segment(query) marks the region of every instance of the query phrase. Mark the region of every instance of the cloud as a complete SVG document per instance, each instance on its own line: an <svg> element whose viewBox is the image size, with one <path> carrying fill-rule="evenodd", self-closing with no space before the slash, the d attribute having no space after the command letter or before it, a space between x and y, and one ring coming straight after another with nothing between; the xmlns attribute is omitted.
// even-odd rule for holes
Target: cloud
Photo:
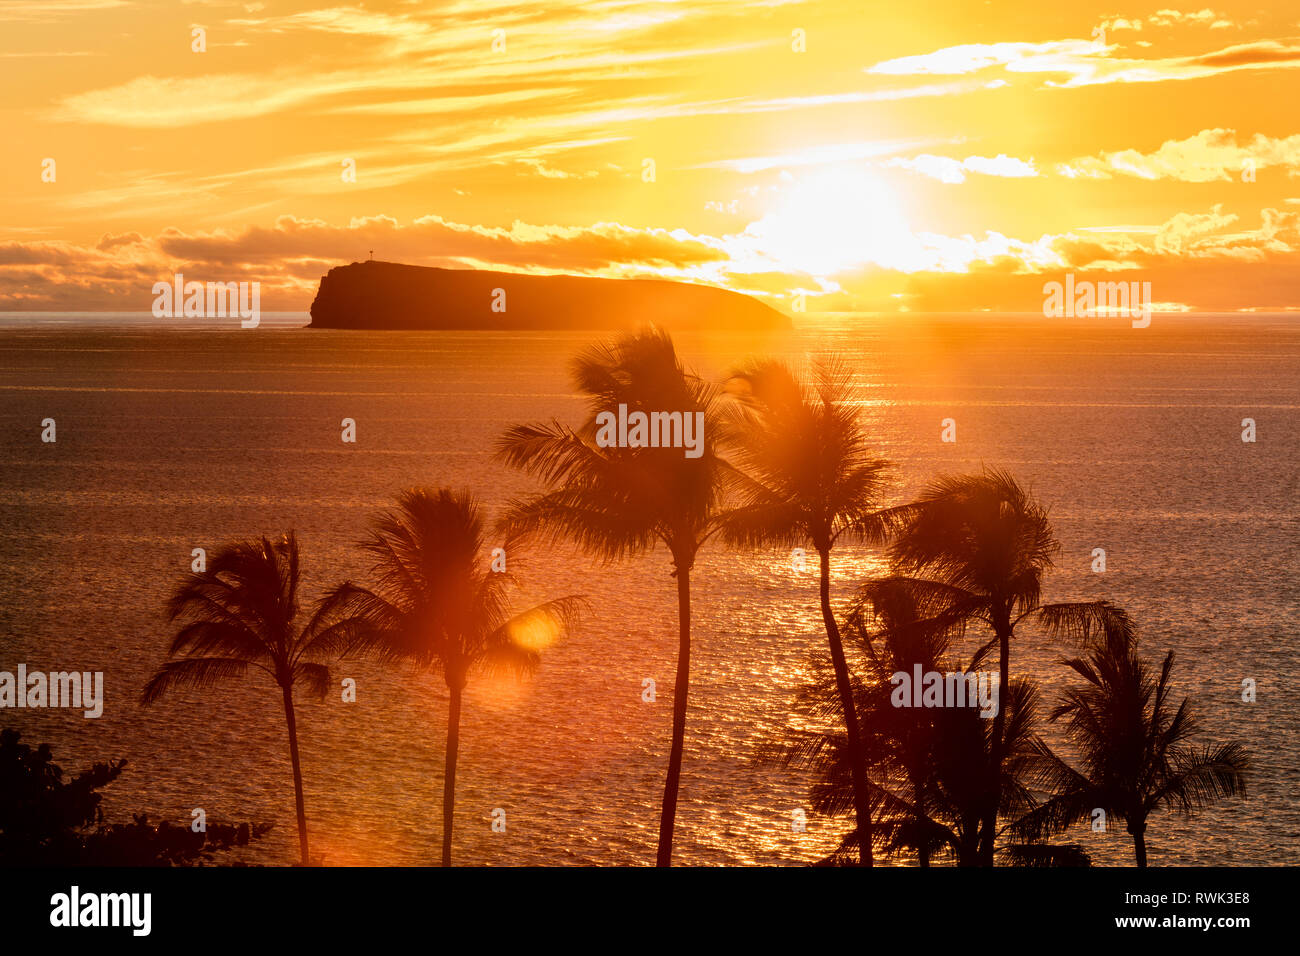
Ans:
<svg viewBox="0 0 1300 956"><path fill-rule="evenodd" d="M573 272L597 275L664 274L726 259L721 241L680 230L644 229L608 222L582 227L514 223L508 227L471 226L428 215L403 225L389 216L362 217L343 225L283 216L271 227L251 226L235 231L188 232L172 227L151 238L135 233L103 236L93 248L67 242L0 242L0 309L149 309L151 283L179 271L215 281L247 280L263 282L263 300L273 309L306 309L318 279L329 267L363 259L373 250L377 258L431 266L492 268L535 273Z"/></svg>
<svg viewBox="0 0 1300 956"><path fill-rule="evenodd" d="M119 247L133 245L141 245L146 242L145 237L137 232L129 232L124 234L117 235L105 234L95 246L98 251L106 252Z"/></svg>
<svg viewBox="0 0 1300 956"><path fill-rule="evenodd" d="M58 19L89 14L112 9L130 6L129 0L8 0L0 5L0 22L47 22Z"/></svg>
<svg viewBox="0 0 1300 956"><path fill-rule="evenodd" d="M352 87L345 78L320 77L321 86L313 88L296 83L288 70L277 74L255 75L213 75L194 77L159 77L145 75L116 86L72 95L62 99L53 117L62 122L101 124L140 128L166 128L251 118L298 106L317 97L340 93Z"/></svg>
<svg viewBox="0 0 1300 956"><path fill-rule="evenodd" d="M806 242L786 232L801 208L795 203L783 214L768 214L739 232L717 236L605 223L574 227L515 222L508 226L469 225L430 215L403 224L388 216L363 217L341 224L283 216L270 226L250 226L231 231L189 232L171 227L154 236L106 234L92 247L62 241L0 242L0 307L7 309L149 309L152 284L179 271L202 281L259 280L268 310L306 310L320 278L330 267L368 257L433 266L486 268L541 274L564 273L615 276L652 276L707 283L766 295L779 304L796 288L809 291L812 308L895 309L901 301L916 309L996 310L1040 308L1042 277L1071 270L1152 282L1156 299L1201 309L1278 308L1300 303L1300 209L1262 209L1256 228L1242 228L1239 217L1216 206L1207 212L1180 212L1154 228L1055 234L1025 240L990 230L981 236L889 231L875 236L847 233L818 239L840 251L833 275L808 270L823 257L807 255Z"/></svg>
<svg viewBox="0 0 1300 956"><path fill-rule="evenodd" d="M541 178L560 180L577 180L593 178L599 175L599 171L589 170L581 172L571 172L548 165L545 161L537 158L522 157L516 160L518 164L526 167Z"/></svg>
<svg viewBox="0 0 1300 956"><path fill-rule="evenodd" d="M1130 31L1141 31L1143 27L1143 21L1139 18L1112 17L1103 19L1100 26L1103 30L1111 32Z"/></svg>
<svg viewBox="0 0 1300 956"><path fill-rule="evenodd" d="M1248 170L1280 167L1295 171L1300 170L1300 133L1278 139L1257 133L1243 144L1238 144L1236 130L1215 128L1203 130L1183 140L1168 140L1154 151L1146 153L1133 149L1102 153L1095 157L1083 157L1056 166L1058 174L1071 178L1107 179L1120 175L1152 180L1168 179L1189 182L1236 181Z"/></svg>
<svg viewBox="0 0 1300 956"><path fill-rule="evenodd" d="M1087 57L1105 49L1100 44L1084 40L1066 40L1041 43L1019 42L1002 42L990 44L966 44L944 48L930 53L903 57L879 62L866 69L867 73L890 75L958 75L972 73L993 67L1040 62L1043 58L1060 57Z"/></svg>
<svg viewBox="0 0 1300 956"><path fill-rule="evenodd" d="M968 172L989 176L1019 178L1038 176L1032 160L1028 162L1002 154L995 157L970 156L962 160L929 154L920 154L913 157L891 159L883 165L902 168L939 180L945 183L955 184L964 182Z"/></svg>
<svg viewBox="0 0 1300 956"><path fill-rule="evenodd" d="M767 170L840 163L873 158L933 144L936 140L904 140L894 141L882 140L824 144L792 152L718 160L699 164L694 168L718 168L732 170L743 173L753 173Z"/></svg>
<svg viewBox="0 0 1300 956"><path fill-rule="evenodd" d="M1162 9L1149 17L1148 22L1163 26L1188 23L1209 25L1213 28L1222 28L1220 24L1228 26L1232 25L1225 15L1217 13L1208 7L1199 11L1189 12L1183 12L1172 9Z"/></svg>
<svg viewBox="0 0 1300 956"><path fill-rule="evenodd" d="M751 50L770 41L690 42L698 37L717 36L717 20L738 17L738 8L721 1L699 3L665 17L658 4L647 0L622 0L619 12L596 13L580 0L557 0L541 13L516 4L436 5L431 10L399 15L342 7L226 22L263 42L278 35L324 34L312 46L339 54L323 61L342 65L326 70L284 66L262 72L160 77L146 74L118 84L65 96L53 114L57 120L141 128L169 128L265 116L291 110L348 108L362 113L372 102L379 113L418 109L422 102L431 113L448 112L453 105L466 114L509 102L504 92L549 80L556 86L612 84L618 79L672 79L676 61ZM662 24L688 15L696 24L686 43L668 41L654 32ZM421 91L426 97L395 108L387 101L402 91ZM493 29L506 29L506 51L493 51Z"/></svg>
<svg viewBox="0 0 1300 956"><path fill-rule="evenodd" d="M1145 23L1159 27L1167 27L1175 25L1200 25L1207 26L1211 29L1225 29L1236 25L1226 14L1218 13L1208 8L1197 11L1185 12L1172 9L1162 9L1146 18ZM1104 18L1101 25L1104 30L1113 32L1124 31L1142 31L1144 22L1140 17L1117 17Z"/></svg>
<svg viewBox="0 0 1300 956"><path fill-rule="evenodd" d="M342 227L315 220L281 217L272 228L252 227L237 233L190 234L168 229L159 237L158 246L168 255L217 267L268 258L306 255L326 260L349 261L372 247L384 258L433 265L475 261L518 270L598 272L616 265L630 268L708 261L725 257L717 245L681 230L639 229L609 222L580 227L529 224L517 221L507 228L459 224L431 214L404 226L388 216L357 219Z"/></svg>
<svg viewBox="0 0 1300 956"><path fill-rule="evenodd" d="M1300 43L1264 40L1234 45L1204 54L1150 59L1112 56L1116 46L1085 40L1065 40L1040 43L1008 42L953 46L928 53L882 61L866 69L868 73L888 75L965 75L1001 67L1008 74L1058 74L1065 79L1046 79L1044 84L1050 87L1077 87L1114 83L1140 83L1197 79L1250 69L1292 69L1300 66Z"/></svg>
<svg viewBox="0 0 1300 956"><path fill-rule="evenodd" d="M1222 231L1226 227L1237 221L1238 217L1232 214L1222 214L1221 206L1216 205L1211 213L1197 214L1179 213L1161 225L1155 234L1153 245L1156 252L1165 253L1180 254L1196 245L1200 239Z"/></svg>

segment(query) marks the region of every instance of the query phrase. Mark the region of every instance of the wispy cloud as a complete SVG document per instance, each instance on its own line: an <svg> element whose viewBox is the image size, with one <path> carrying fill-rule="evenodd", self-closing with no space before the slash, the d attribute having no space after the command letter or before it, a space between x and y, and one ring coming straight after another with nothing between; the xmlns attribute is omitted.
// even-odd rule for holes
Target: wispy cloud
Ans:
<svg viewBox="0 0 1300 956"><path fill-rule="evenodd" d="M1204 54L1146 59L1111 55L1116 48L1097 41L1065 40L1040 43L1010 42L962 45L876 63L866 71L878 75L965 75L998 68L1009 74L1044 74L1062 78L1045 79L1047 86L1076 87L1114 83L1142 83L1197 79L1245 70L1274 70L1300 68L1300 43L1264 40L1230 46Z"/></svg>
<svg viewBox="0 0 1300 956"><path fill-rule="evenodd" d="M0 22L46 22L63 19L74 16L101 12L131 6L130 0L5 0L0 6Z"/></svg>
<svg viewBox="0 0 1300 956"><path fill-rule="evenodd" d="M1031 160L1027 161L1001 154L995 157L969 156L964 159L958 159L930 154L922 154L912 157L898 157L885 162L886 166L902 168L951 184L965 183L967 173L975 173L988 176L1016 178L1027 178L1039 175Z"/></svg>
<svg viewBox="0 0 1300 956"><path fill-rule="evenodd" d="M715 168L728 169L744 173L752 173L767 170L848 162L879 157L910 150L933 144L935 140L907 140L903 141L874 141L822 144L796 151L767 155L725 159L699 164L698 168Z"/></svg>

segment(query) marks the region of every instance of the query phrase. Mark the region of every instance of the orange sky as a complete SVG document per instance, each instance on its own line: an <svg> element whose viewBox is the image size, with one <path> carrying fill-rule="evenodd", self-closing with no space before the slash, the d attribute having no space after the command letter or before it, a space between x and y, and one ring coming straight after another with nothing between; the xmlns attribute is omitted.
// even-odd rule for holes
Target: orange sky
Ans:
<svg viewBox="0 0 1300 956"><path fill-rule="evenodd" d="M1300 309L1300 6L1225 2L1176 10L1156 3L928 2L669 0L370 2L363 5L205 0L5 0L0 6L0 310L150 309L152 283L180 271L193 280L260 280L264 310L306 310L325 270L366 256L420 264L684 278L756 293L787 310L802 289L808 310L1040 310L1043 282L1066 273L1152 283L1152 300L1175 310ZM192 51L194 27L206 30L206 52ZM356 182L343 181L345 159L355 161ZM54 182L41 179L45 160L54 159Z"/></svg>

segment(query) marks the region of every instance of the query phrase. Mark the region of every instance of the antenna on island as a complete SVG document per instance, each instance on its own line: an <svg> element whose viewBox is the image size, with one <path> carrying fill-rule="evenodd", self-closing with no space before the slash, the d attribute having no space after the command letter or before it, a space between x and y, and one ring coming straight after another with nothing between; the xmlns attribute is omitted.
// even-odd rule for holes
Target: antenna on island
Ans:
<svg viewBox="0 0 1300 956"><path fill-rule="evenodd" d="M369 250L369 256L370 260L373 260L373 250Z"/></svg>

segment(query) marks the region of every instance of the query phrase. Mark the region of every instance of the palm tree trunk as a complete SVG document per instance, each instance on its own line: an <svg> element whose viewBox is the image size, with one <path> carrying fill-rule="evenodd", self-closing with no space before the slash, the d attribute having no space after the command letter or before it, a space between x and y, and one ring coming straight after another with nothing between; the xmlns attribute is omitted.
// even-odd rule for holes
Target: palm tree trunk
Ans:
<svg viewBox="0 0 1300 956"><path fill-rule="evenodd" d="M978 865L980 861L979 847L977 843L973 844L969 842L966 842L961 845L958 856L958 867L974 867Z"/></svg>
<svg viewBox="0 0 1300 956"><path fill-rule="evenodd" d="M448 709L445 764L444 773L442 854L441 863L442 867L451 867L451 861L456 768L457 764L463 684L449 684L450 697Z"/></svg>
<svg viewBox="0 0 1300 956"><path fill-rule="evenodd" d="M820 599L822 614L829 644L839 698L844 714L859 839L859 863L863 866L873 866L872 827L868 794L865 757L847 665L839 629L830 600L830 569L829 548L819 549L820 565Z"/></svg>
<svg viewBox="0 0 1300 956"><path fill-rule="evenodd" d="M999 676L998 707L994 718L989 767L989 792L980 834L980 859L983 866L992 867L994 863L996 821L1002 786L1002 766L1004 755L1004 736L1005 710L1008 700L1009 645L1011 633L1010 612L1000 613L995 617L995 626L999 642Z"/></svg>
<svg viewBox="0 0 1300 956"><path fill-rule="evenodd" d="M958 831L960 838L958 842L958 867L974 867L980 865L980 839L981 831L980 824L981 816L977 813L962 813L961 824Z"/></svg>
<svg viewBox="0 0 1300 956"><path fill-rule="evenodd" d="M663 798L656 866L664 867L671 865L674 826L684 744L684 736L689 689L690 643L690 561L675 561L678 592L679 616L679 648L674 692L672 738L669 763Z"/></svg>
<svg viewBox="0 0 1300 956"><path fill-rule="evenodd" d="M1145 823L1143 822L1133 829L1133 831L1136 866L1140 868L1147 868L1147 854L1145 838Z"/></svg>
<svg viewBox="0 0 1300 956"><path fill-rule="evenodd" d="M309 865L308 842L304 795L296 730L296 724L292 693L292 685L284 685L282 689L289 736L291 763L295 789L296 811L300 845L301 861L302 865Z"/></svg>

